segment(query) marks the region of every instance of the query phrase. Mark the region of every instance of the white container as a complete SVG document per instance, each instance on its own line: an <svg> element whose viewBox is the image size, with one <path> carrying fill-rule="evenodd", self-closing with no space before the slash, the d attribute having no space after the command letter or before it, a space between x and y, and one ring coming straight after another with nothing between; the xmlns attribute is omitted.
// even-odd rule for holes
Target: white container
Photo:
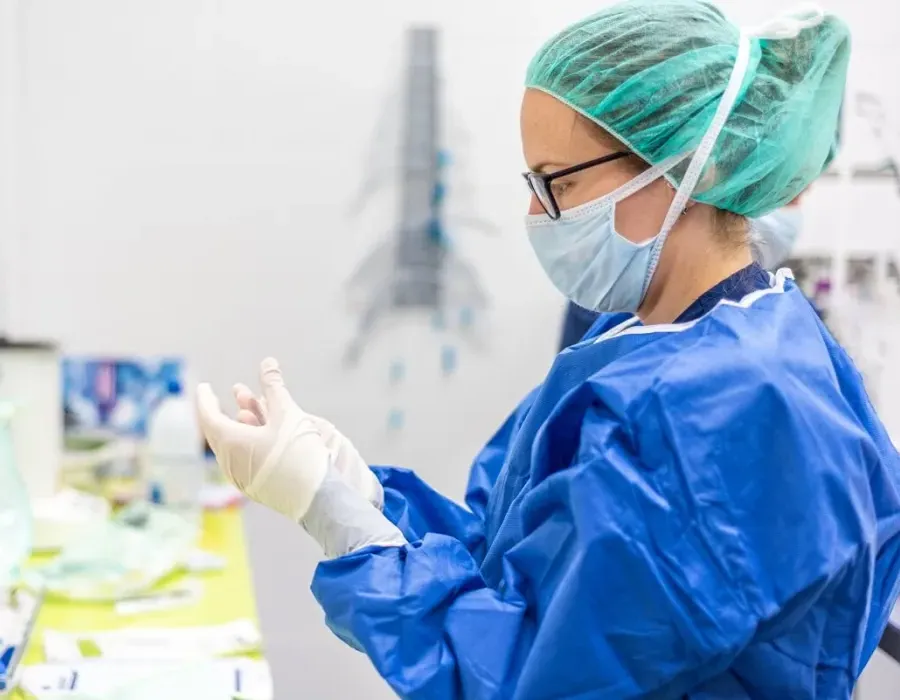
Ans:
<svg viewBox="0 0 900 700"><path fill-rule="evenodd" d="M168 387L168 394L160 403L152 414L148 425L145 474L148 484L148 499L173 508L195 510L199 508L199 496L205 480L205 466L202 437L193 400L182 389L178 382L173 380Z"/></svg>
<svg viewBox="0 0 900 700"><path fill-rule="evenodd" d="M40 342L16 342L0 337L0 401L10 402L16 410L11 425L16 465L21 473L31 501L52 496L56 490L62 455L63 429L62 386L59 350L55 344Z"/></svg>

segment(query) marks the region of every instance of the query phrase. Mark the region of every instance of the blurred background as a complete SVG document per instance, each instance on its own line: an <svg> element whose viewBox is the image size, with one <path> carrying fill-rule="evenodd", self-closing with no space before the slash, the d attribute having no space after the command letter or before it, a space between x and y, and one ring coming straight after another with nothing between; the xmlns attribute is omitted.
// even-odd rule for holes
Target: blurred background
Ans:
<svg viewBox="0 0 900 700"><path fill-rule="evenodd" d="M302 3L280 0L0 0L0 329L11 339L51 341L72 357L183 357L189 379L210 381L224 399L236 380L255 384L258 362L268 354L280 359L290 387L303 407L336 423L369 462L413 467L439 491L461 499L471 458L525 393L540 381L556 352L564 304L532 256L521 222L529 200L523 181L518 116L525 66L543 38L605 4L602 0L424 3ZM825 7L850 23L854 44L839 162L803 199L804 227L792 267L857 360L890 430L900 436L900 379L895 368L900 318L896 256L900 250L900 186L895 163L900 154L900 56L896 42L900 5L866 0L826 0ZM410 125L406 86L410 26L436 28L440 150L445 161L442 239L460 263L459 286L477 288L477 302L452 308L452 314L388 309L354 347L366 304L355 304L347 283L396 228L404 184L403 137ZM243 521L261 627L278 698L391 698L365 657L343 646L327 629L307 587L319 555L315 543L280 517L249 504ZM897 698L900 668L879 654L864 678L860 698ZM762 22L791 4L776 0L723 0L720 4L738 24Z"/></svg>

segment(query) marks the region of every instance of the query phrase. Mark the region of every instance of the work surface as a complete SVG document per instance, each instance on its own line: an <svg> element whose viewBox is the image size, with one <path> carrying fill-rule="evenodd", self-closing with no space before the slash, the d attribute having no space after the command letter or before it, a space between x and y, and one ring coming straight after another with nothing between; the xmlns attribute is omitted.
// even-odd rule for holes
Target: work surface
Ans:
<svg viewBox="0 0 900 700"><path fill-rule="evenodd" d="M224 558L227 565L220 571L196 574L203 584L204 594L196 603L174 609L122 617L115 612L111 603L101 604L76 603L50 599L44 602L24 659L25 664L41 663L44 659L42 640L44 630L87 631L122 629L128 627L171 627L225 623L241 618L257 619L252 581L245 543L242 513L238 507L220 511L208 512L204 515L203 532L199 546Z"/></svg>
<svg viewBox="0 0 900 700"><path fill-rule="evenodd" d="M245 507L207 513L204 518L204 530L199 546L226 558L226 566L223 571L195 575L203 582L205 594L195 605L126 617L119 616L110 604L80 604L49 600L42 607L23 662L29 665L44 662L43 632L48 629L73 632L118 629L129 627L171 627L218 624L241 618L259 619L263 638L264 654L272 669L276 700L306 697L321 700L367 697L371 700L386 700L397 697L377 674L366 657L345 646L325 626L322 612L308 589L315 566L321 558L321 550L300 526L256 504L249 503Z"/></svg>

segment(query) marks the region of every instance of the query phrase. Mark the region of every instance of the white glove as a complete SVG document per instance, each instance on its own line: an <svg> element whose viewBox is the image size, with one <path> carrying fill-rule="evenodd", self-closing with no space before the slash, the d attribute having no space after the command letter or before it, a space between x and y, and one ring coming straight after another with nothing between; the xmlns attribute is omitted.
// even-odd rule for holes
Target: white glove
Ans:
<svg viewBox="0 0 900 700"><path fill-rule="evenodd" d="M341 449L346 439L335 430L337 448L330 451L316 421L296 404L285 387L278 363L270 358L261 363L261 383L265 404L259 403L258 411L242 407L237 421L222 414L218 400L208 384L199 385L197 392L198 410L202 429L221 467L232 483L253 499L302 524L322 546L327 556L339 556L370 545L400 546L406 543L402 533L368 502L360 492L349 485L332 464L335 455L355 455L364 466L357 452Z"/></svg>
<svg viewBox="0 0 900 700"><path fill-rule="evenodd" d="M276 360L268 359L261 364L260 378L268 413L265 425L250 425L233 420L222 413L218 400L208 384L198 386L197 398L200 423L206 438L221 468L232 483L251 498L299 522L306 513L329 468L330 455L316 424L293 400L285 386Z"/></svg>
<svg viewBox="0 0 900 700"><path fill-rule="evenodd" d="M349 486L359 493L374 506L380 510L383 508L384 494L382 485L356 449L352 442L341 433L328 421L312 414L306 414L319 431L331 458L331 464ZM251 389L240 382L233 387L233 393L239 409L237 418L240 422L253 426L262 426L268 422L268 410L265 398L255 396Z"/></svg>

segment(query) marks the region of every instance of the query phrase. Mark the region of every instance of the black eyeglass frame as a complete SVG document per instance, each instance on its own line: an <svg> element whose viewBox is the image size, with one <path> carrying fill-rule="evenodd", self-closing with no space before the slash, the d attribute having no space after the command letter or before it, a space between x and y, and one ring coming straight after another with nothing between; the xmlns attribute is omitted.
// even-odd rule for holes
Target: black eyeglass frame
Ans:
<svg viewBox="0 0 900 700"><path fill-rule="evenodd" d="M578 164L550 173L541 173L529 171L522 174L527 183L530 190L551 220L558 220L561 215L561 211L549 185L553 180L579 172L583 170L614 161L629 156L631 152L618 152Z"/></svg>

